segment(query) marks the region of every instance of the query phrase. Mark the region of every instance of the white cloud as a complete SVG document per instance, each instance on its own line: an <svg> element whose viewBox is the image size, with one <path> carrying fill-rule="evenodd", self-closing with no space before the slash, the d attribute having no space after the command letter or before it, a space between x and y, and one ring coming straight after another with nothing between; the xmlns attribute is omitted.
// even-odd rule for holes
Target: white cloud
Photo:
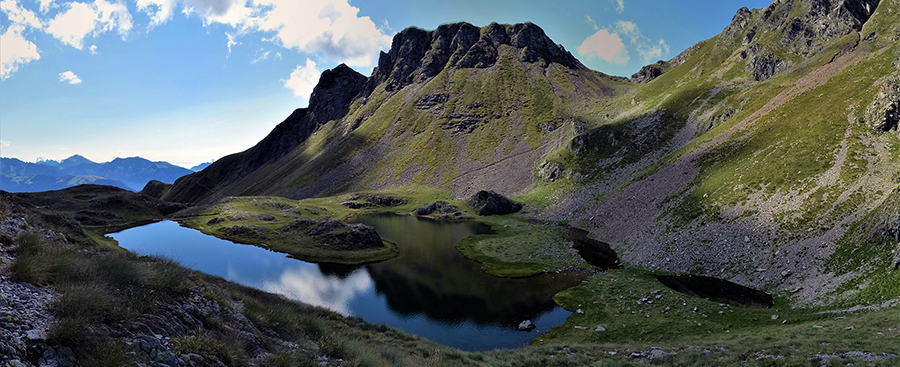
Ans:
<svg viewBox="0 0 900 367"><path fill-rule="evenodd" d="M9 20L12 25L18 24L32 27L38 29L43 29L43 22L31 11L23 8L14 0L4 0L0 2L0 9L7 14Z"/></svg>
<svg viewBox="0 0 900 367"><path fill-rule="evenodd" d="M136 0L137 8L151 17L151 28L164 23L171 19L179 6L182 13L188 16L198 15L206 25L217 23L230 25L242 34L253 32L272 32L272 37L263 39L287 48L307 53L317 53L330 61L341 62L354 66L368 66L374 64L379 51L390 46L391 37L387 35L368 17L359 15L359 8L351 6L347 0Z"/></svg>
<svg viewBox="0 0 900 367"><path fill-rule="evenodd" d="M10 146L12 144L8 141L0 140L0 148L6 148Z"/></svg>
<svg viewBox="0 0 900 367"><path fill-rule="evenodd" d="M642 34L638 27L634 22L628 21L618 21L615 26L615 31L625 37L633 48L636 49L641 58L644 63L649 63L659 59L668 54L669 48L665 41L661 39L655 43Z"/></svg>
<svg viewBox="0 0 900 367"><path fill-rule="evenodd" d="M30 62L40 59L40 55L35 44L23 38L21 34L24 30L24 26L20 24L13 24L7 28L6 32L0 35L0 67L0 80L6 79L21 66Z"/></svg>
<svg viewBox="0 0 900 367"><path fill-rule="evenodd" d="M618 34L609 32L603 28L586 39L578 48L578 53L589 59L595 57L614 64L623 65L627 63L630 58L624 44Z"/></svg>
<svg viewBox="0 0 900 367"><path fill-rule="evenodd" d="M71 84L79 84L83 81L80 78L71 71L67 71L65 72L59 73L59 82L65 82Z"/></svg>
<svg viewBox="0 0 900 367"><path fill-rule="evenodd" d="M93 45L89 47L89 50L91 54L97 54L97 46L95 45Z"/></svg>
<svg viewBox="0 0 900 367"><path fill-rule="evenodd" d="M115 30L124 38L132 28L132 18L125 5L120 2L113 3L102 0L96 0L93 4L73 2L65 5L66 10L57 14L55 18L49 21L46 32L62 42L78 49L83 49L84 39L90 35L95 37L105 32Z"/></svg>
<svg viewBox="0 0 900 367"><path fill-rule="evenodd" d="M307 57L306 65L304 66L298 65L291 74L289 80L283 80L285 87L292 90L294 95L308 99L317 83L320 76L320 72L316 67L316 63Z"/></svg>
<svg viewBox="0 0 900 367"><path fill-rule="evenodd" d="M259 31L275 31L279 42L284 47L310 53L320 53L328 59L356 66L366 66L374 64L378 51L390 45L391 37L383 34L369 17L358 17L359 9L350 5L346 0L321 0L303 1L281 0L253 0L257 4L272 9L260 17L253 27Z"/></svg>
<svg viewBox="0 0 900 367"><path fill-rule="evenodd" d="M624 12L624 0L615 0L616 6L616 12L620 14Z"/></svg>

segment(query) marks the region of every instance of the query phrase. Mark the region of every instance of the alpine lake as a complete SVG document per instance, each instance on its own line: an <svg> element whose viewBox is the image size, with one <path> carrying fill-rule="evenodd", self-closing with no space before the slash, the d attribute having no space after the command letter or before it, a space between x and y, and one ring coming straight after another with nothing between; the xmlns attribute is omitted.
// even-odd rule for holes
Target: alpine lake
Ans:
<svg viewBox="0 0 900 367"><path fill-rule="evenodd" d="M523 278L499 278L483 272L478 263L462 256L454 246L465 237L493 232L490 227L480 223L439 221L407 215L372 214L357 217L355 221L373 226L383 239L395 243L401 251L397 257L381 262L355 266L301 261L257 246L240 244L210 236L172 221L162 221L110 234L123 248L139 255L158 255L176 260L183 266L234 282L375 323L384 324L461 350L474 351L524 347L533 338L564 322L571 313L555 304L552 298L554 294L581 282L587 275L575 273L552 273ZM518 326L523 320L529 320L537 327L530 331L519 331Z"/></svg>

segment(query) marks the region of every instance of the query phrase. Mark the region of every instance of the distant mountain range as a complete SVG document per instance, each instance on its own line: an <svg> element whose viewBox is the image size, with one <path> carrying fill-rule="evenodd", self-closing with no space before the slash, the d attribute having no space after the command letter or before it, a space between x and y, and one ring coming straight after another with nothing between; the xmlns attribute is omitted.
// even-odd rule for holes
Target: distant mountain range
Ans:
<svg viewBox="0 0 900 367"><path fill-rule="evenodd" d="M15 158L0 158L0 189L10 192L30 192L55 190L87 183L114 186L133 191L140 191L150 180L156 180L171 184L178 178L194 171L165 162L153 162L140 157L117 158L109 162L97 163L79 155L74 155L61 161L46 160L33 163L25 162ZM205 163L193 168L201 167L210 163Z"/></svg>

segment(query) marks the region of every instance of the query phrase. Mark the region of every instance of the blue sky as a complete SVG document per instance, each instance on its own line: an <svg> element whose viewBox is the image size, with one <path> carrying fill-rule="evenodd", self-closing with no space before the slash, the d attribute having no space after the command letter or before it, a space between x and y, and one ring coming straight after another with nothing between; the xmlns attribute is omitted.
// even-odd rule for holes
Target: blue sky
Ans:
<svg viewBox="0 0 900 367"><path fill-rule="evenodd" d="M62 159L77 153L100 163L118 157L138 156L188 167L252 147L295 108L307 106L308 97L321 72L344 62L365 75L370 75L380 50L388 51L393 34L411 25L430 30L443 23L465 21L480 27L494 21L502 23L533 22L592 69L614 75L629 76L645 64L672 57L697 42L720 33L739 7L760 8L768 5L769 0L675 1L667 0L513 1L302 0L0 0L0 155L27 160Z"/></svg>

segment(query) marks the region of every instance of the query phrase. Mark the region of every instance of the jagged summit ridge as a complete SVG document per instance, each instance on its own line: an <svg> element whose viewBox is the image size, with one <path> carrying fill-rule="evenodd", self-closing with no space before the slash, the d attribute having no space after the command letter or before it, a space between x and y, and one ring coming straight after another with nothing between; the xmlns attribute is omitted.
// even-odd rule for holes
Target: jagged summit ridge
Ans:
<svg viewBox="0 0 900 367"><path fill-rule="evenodd" d="M501 47L505 45L518 49L518 57L521 62L560 63L570 68L583 67L563 46L554 43L539 26L529 22L511 25L504 25L493 23L481 29L465 22L441 25L433 31L428 31L414 27L407 28L394 36L390 52L380 54L378 65L367 83L367 90L371 91L378 85L385 83L388 91L397 90L407 85L425 80L435 76L447 66L458 68L487 68L496 64L499 58Z"/></svg>

